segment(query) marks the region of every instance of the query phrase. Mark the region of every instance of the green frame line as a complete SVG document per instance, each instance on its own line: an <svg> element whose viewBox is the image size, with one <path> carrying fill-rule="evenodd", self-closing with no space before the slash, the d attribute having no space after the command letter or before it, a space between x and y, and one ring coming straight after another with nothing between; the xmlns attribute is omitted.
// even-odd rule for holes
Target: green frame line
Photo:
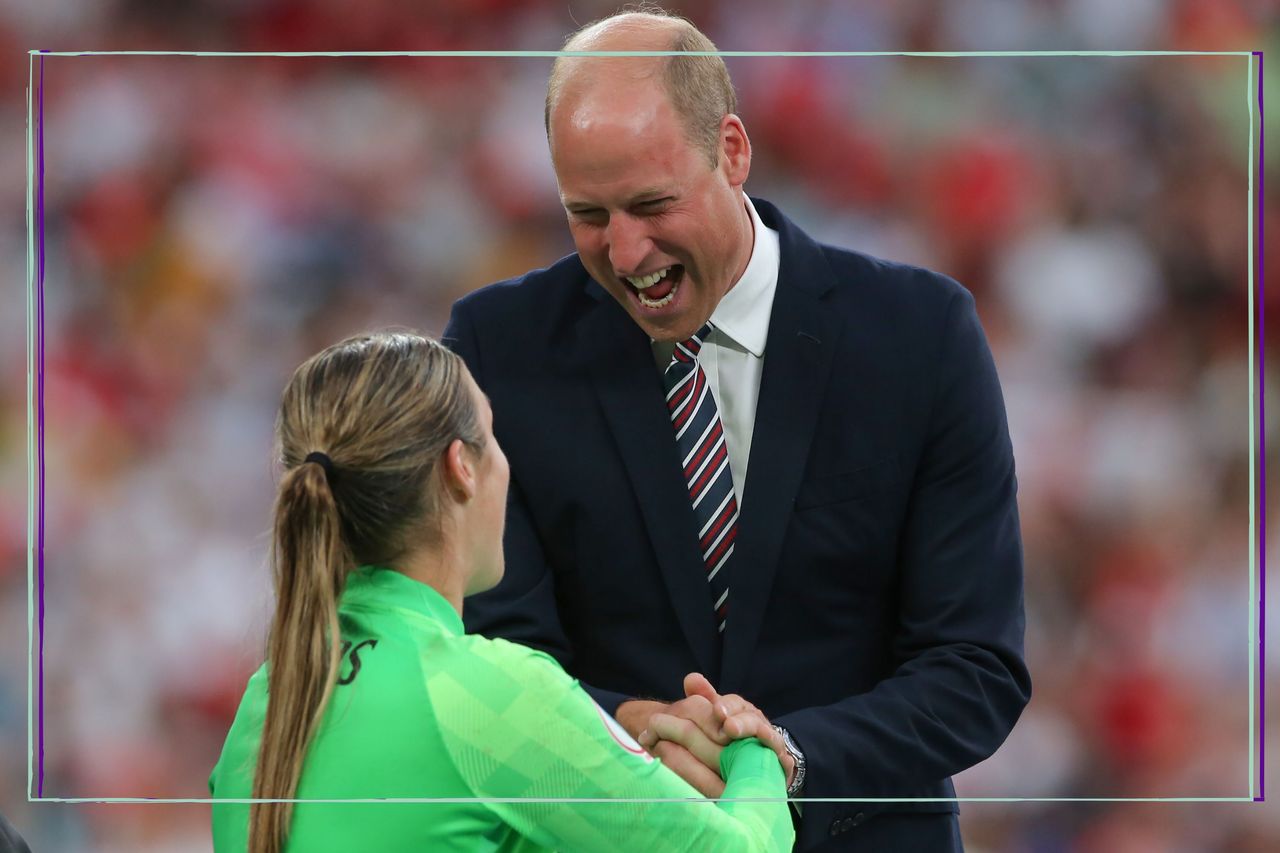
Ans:
<svg viewBox="0 0 1280 853"><path fill-rule="evenodd" d="M1070 51L641 51L455 50L431 51L291 51L287 52L144 50L60 51L29 49L29 77L27 89L27 295L28 563L28 725L27 802L76 803L187 804L287 802L292 803L409 803L542 802L546 803L781 802L893 803L906 802L1003 803L1041 802L1064 803L1171 803L1256 802L1257 657L1254 653L1259 644L1256 530L1256 391L1254 379L1255 275L1254 217L1255 141L1257 134L1253 97L1255 85L1260 87L1254 51L1102 50ZM118 797L112 798L31 796L34 778L33 727L34 594L36 477L35 410L36 319L34 181L35 135L32 93L37 57L132 56L279 58L404 57L467 58L651 57L686 56L813 58L875 57L961 58L1211 56L1246 56L1246 97L1249 119L1248 213L1249 475L1249 631L1248 635L1249 727L1249 795L1244 797L974 797L928 798L666 799L496 798L235 799Z"/></svg>

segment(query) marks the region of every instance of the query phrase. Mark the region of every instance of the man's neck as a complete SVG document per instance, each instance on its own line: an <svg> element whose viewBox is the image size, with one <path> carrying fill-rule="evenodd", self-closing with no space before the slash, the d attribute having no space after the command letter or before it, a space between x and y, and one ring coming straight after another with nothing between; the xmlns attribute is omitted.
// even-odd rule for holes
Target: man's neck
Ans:
<svg viewBox="0 0 1280 853"><path fill-rule="evenodd" d="M753 219L747 205L747 200L745 192L740 191L742 202L739 209L742 216L745 220L745 229L747 238L745 254L741 254L736 272L729 287L726 289L726 293L734 288L741 279L749 265L755 246L755 232Z"/></svg>

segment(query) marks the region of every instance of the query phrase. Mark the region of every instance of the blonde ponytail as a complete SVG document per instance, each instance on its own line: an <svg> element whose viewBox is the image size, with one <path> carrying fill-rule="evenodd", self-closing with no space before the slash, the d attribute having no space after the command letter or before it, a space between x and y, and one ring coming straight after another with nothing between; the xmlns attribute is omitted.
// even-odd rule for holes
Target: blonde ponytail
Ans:
<svg viewBox="0 0 1280 853"><path fill-rule="evenodd" d="M275 504L271 559L277 603L267 642L267 707L252 790L252 799L295 800L308 747L315 735L336 682L340 644L338 605L350 569L363 564L393 565L400 554L439 535L439 508L433 476L437 459L455 438L481 450L484 440L462 360L437 342L409 333L383 333L350 338L323 351L300 366L285 389L277 426L284 472ZM293 803L251 803L249 814L249 853L281 853L286 844Z"/></svg>

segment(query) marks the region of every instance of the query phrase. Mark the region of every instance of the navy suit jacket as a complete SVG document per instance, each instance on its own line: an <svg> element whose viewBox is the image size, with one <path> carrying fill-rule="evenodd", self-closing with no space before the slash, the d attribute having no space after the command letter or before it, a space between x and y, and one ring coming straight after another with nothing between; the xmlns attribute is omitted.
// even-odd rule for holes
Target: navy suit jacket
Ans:
<svg viewBox="0 0 1280 853"><path fill-rule="evenodd" d="M734 555L730 561L730 611L721 646L660 376L646 335L572 255L544 269L476 291L456 303L445 335L492 400L495 434L512 469L505 547L506 576L495 590L467 600L467 628L548 651L610 712L627 697L682 698L683 675L702 671L721 693L738 692L790 731L808 759L804 798L954 798L949 776L989 756L1002 743L1030 696L1030 680L1023 661L1022 564L1014 464L997 374L969 292L945 276L816 243L766 202L753 200L763 222L780 233L781 259ZM954 802L892 803L804 803L796 848L853 849L879 825L882 844L902 850L925 849L919 813L956 812Z"/></svg>

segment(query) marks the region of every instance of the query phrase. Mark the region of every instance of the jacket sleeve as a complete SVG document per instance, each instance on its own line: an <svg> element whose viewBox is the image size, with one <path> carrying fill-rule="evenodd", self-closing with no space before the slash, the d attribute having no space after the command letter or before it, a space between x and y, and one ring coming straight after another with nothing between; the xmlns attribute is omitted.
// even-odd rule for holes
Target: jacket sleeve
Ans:
<svg viewBox="0 0 1280 853"><path fill-rule="evenodd" d="M548 656L512 645L475 638L475 654L463 669L436 671L428 677L428 688L447 753L468 787L502 821L539 845L561 850L712 851L789 851L795 837L786 802L782 770L774 753L754 739L735 742L722 753L721 768L727 783L722 801L706 801L682 779L646 753Z"/></svg>
<svg viewBox="0 0 1280 853"><path fill-rule="evenodd" d="M548 653L567 669L572 667L573 652L560 620L553 572L547 562L543 548L529 513L516 470L511 470L504 536L505 574L495 589L468 598L464 611L467 632L505 639ZM443 337L444 343L464 360L481 390L486 388L480 342L463 300L455 304ZM620 703L634 697L582 683L583 689L612 716Z"/></svg>
<svg viewBox="0 0 1280 853"><path fill-rule="evenodd" d="M870 691L826 705L780 715L773 721L787 727L806 755L807 774L803 797L901 797L986 759L1004 741L1030 696L1030 678L1022 654L1024 627L1021 551L1013 454L996 370L969 293L958 288L948 308L937 351L932 404L924 446L914 477L899 541L899 625L893 652L896 667Z"/></svg>

